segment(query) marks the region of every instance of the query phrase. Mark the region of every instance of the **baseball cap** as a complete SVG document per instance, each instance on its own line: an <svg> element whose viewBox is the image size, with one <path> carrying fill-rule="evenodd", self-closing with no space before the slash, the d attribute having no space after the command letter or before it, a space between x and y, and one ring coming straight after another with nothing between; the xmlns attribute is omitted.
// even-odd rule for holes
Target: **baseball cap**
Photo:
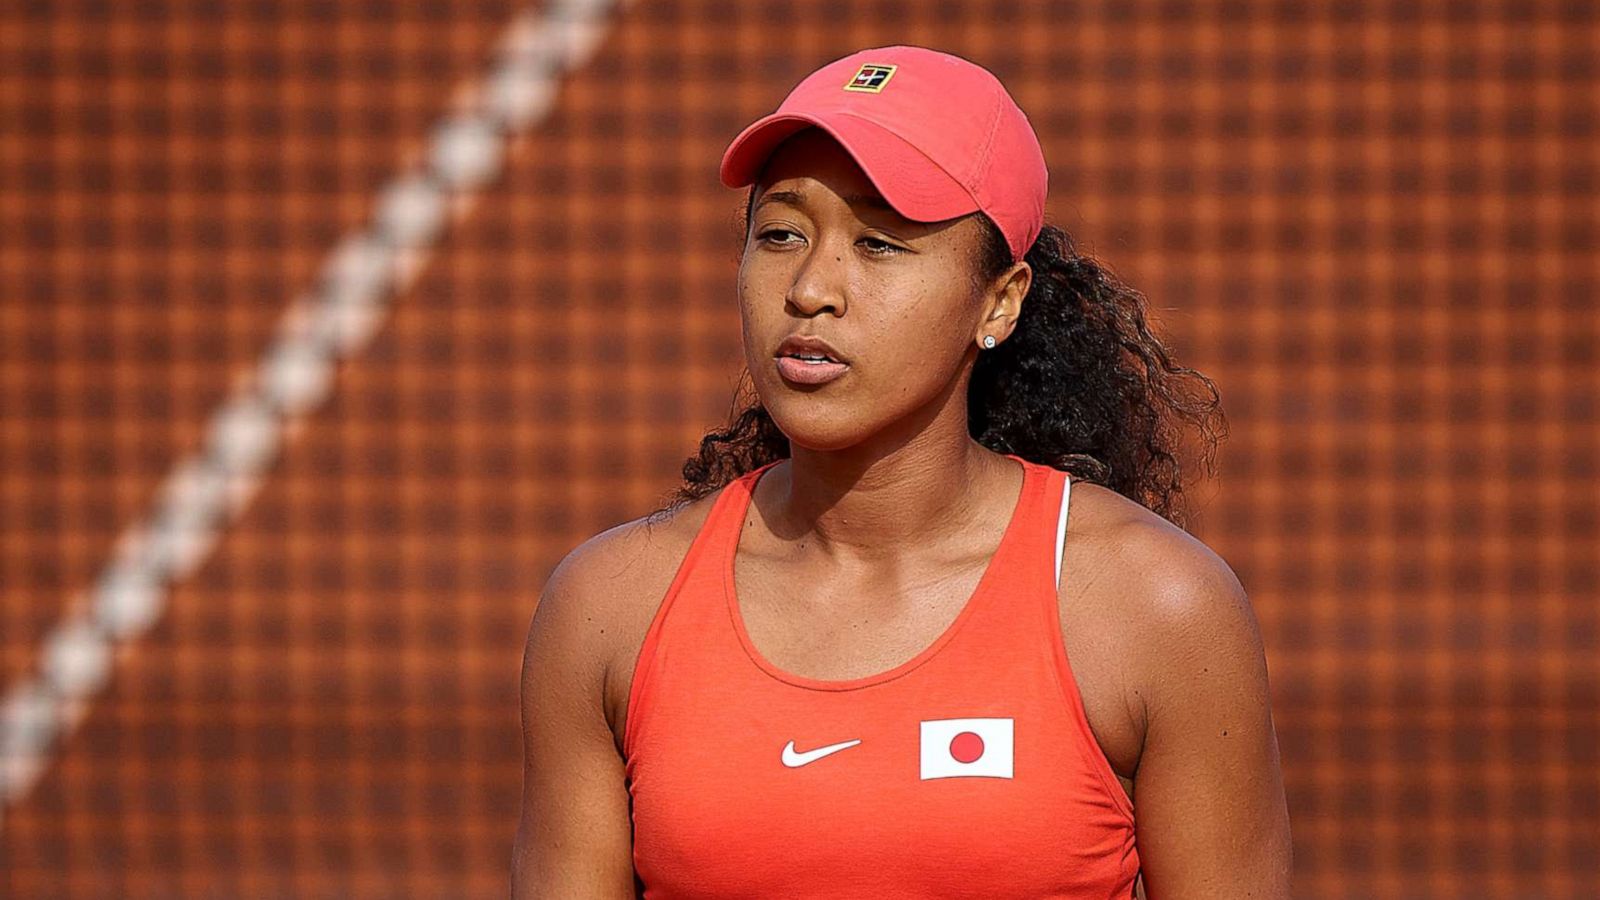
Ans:
<svg viewBox="0 0 1600 900"><path fill-rule="evenodd" d="M736 188L754 183L776 146L793 134L811 126L822 128L844 147L887 201L900 215L915 221L941 221L981 210L1005 236L1014 260L1020 260L1042 229L1048 174L1040 144L1026 116L992 72L961 57L923 47L900 45L861 50L826 64L801 80L775 111L751 123L728 145L719 167L722 184Z"/></svg>

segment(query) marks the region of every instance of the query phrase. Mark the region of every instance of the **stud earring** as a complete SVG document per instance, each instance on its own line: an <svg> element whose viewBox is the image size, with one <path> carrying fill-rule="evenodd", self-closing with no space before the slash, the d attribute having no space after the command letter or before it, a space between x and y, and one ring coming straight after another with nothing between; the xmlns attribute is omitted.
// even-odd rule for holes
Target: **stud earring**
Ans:
<svg viewBox="0 0 1600 900"><path fill-rule="evenodd" d="M996 338L992 335L985 335L982 342L985 349L992 349L996 344Z"/></svg>

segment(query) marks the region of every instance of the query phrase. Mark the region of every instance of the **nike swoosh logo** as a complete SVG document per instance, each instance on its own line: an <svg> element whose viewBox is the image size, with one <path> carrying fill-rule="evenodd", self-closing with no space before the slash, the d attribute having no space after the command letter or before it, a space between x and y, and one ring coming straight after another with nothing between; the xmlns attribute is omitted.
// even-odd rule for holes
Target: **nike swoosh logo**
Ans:
<svg viewBox="0 0 1600 900"><path fill-rule="evenodd" d="M796 752L793 740L789 741L782 751L782 761L785 766L792 767L799 767L824 757L860 743L861 739L855 739L818 748L804 752Z"/></svg>

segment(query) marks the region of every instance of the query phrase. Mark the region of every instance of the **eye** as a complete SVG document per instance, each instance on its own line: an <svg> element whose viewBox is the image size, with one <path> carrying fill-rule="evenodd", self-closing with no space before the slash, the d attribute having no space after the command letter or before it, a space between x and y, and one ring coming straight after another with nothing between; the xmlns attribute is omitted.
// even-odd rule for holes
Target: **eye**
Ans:
<svg viewBox="0 0 1600 900"><path fill-rule="evenodd" d="M882 256L893 255L903 251L903 248L878 238L868 236L860 239L859 243L865 246L868 252L873 255Z"/></svg>
<svg viewBox="0 0 1600 900"><path fill-rule="evenodd" d="M800 236L791 230L782 228L770 228L760 232L756 238L760 242L782 246L795 244L799 242ZM792 237L796 240L788 240Z"/></svg>

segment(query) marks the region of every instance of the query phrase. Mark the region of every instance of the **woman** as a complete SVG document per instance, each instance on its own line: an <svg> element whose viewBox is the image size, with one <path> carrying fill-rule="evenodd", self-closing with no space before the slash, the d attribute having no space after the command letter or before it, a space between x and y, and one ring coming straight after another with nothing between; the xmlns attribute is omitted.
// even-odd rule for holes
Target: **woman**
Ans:
<svg viewBox="0 0 1600 900"><path fill-rule="evenodd" d="M512 884L519 897L1128 897L1143 888L1159 900L1289 896L1289 829L1259 630L1240 584L1223 561L1176 525L1179 425L1197 426L1214 450L1219 405L1209 380L1174 363L1146 327L1141 300L1043 223L1046 165L1028 120L993 75L966 60L920 47L867 49L822 67L729 145L720 172L729 187L751 186L738 288L746 363L757 399L686 464L676 504L588 539L552 572L529 631L522 683L526 770Z"/></svg>

